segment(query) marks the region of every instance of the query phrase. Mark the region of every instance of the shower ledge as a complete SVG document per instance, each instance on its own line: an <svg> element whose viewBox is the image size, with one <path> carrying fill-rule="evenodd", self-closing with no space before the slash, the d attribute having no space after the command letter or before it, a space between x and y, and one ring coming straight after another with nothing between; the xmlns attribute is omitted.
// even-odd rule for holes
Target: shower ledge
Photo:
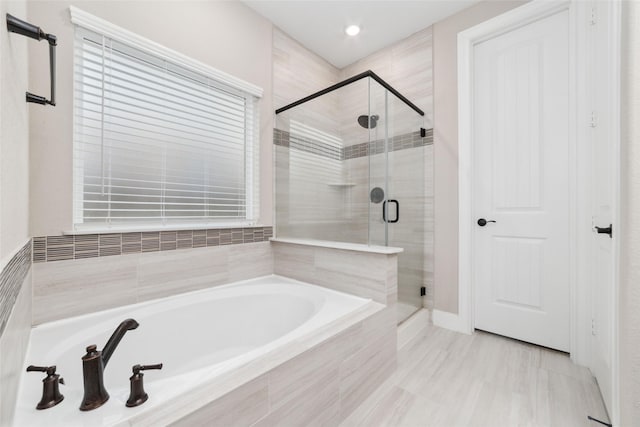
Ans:
<svg viewBox="0 0 640 427"><path fill-rule="evenodd" d="M328 241L311 239L289 238L271 238L270 241L278 243L283 243L330 248L336 249L385 254L398 254L403 252L404 248L381 246L371 245L332 241Z"/></svg>
<svg viewBox="0 0 640 427"><path fill-rule="evenodd" d="M328 182L327 184L328 186L341 187L349 187L356 186L356 183L348 182Z"/></svg>

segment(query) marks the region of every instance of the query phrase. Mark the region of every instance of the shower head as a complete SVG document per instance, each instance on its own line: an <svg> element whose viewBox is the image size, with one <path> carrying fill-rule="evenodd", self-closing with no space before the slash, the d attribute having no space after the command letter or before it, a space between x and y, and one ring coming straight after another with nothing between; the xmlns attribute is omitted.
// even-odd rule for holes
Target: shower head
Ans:
<svg viewBox="0 0 640 427"><path fill-rule="evenodd" d="M361 126L366 129L372 129L376 127L379 116L377 115L371 115L370 117L366 115L360 115L357 120L360 126Z"/></svg>

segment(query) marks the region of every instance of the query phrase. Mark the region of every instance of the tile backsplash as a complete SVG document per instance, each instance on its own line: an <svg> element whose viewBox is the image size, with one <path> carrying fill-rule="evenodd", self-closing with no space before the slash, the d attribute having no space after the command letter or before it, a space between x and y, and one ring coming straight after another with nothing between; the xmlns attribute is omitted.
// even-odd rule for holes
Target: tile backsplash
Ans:
<svg viewBox="0 0 640 427"><path fill-rule="evenodd" d="M33 237L33 263L91 258L108 256L173 250L259 242L268 241L273 235L273 227L256 227L213 229L168 231L116 233Z"/></svg>

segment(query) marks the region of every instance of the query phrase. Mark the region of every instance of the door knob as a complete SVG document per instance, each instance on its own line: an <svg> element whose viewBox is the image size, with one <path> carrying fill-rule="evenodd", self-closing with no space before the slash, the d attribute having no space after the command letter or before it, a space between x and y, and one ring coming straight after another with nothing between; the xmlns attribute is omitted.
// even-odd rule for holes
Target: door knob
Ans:
<svg viewBox="0 0 640 427"><path fill-rule="evenodd" d="M612 237L612 224L611 224L607 227L594 227L597 233L600 234L608 234L611 239Z"/></svg>
<svg viewBox="0 0 640 427"><path fill-rule="evenodd" d="M487 220L483 218L479 218L481 219L478 219L477 224L482 227L483 227L488 223L496 223L496 221L494 220Z"/></svg>

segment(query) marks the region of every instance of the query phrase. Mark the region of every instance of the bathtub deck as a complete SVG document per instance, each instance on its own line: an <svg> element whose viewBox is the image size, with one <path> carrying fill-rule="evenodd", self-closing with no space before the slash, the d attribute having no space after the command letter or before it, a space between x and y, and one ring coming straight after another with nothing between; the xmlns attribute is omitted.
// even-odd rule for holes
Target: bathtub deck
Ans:
<svg viewBox="0 0 640 427"><path fill-rule="evenodd" d="M504 427L521 425L534 426L583 426L596 427L601 425L587 420L587 414L602 420L608 419L595 381L587 369L574 365L566 354L557 352L480 331L471 336L453 332L430 325L398 350L398 372L379 388L344 421L340 426L405 426L409 427L446 426L483 426Z"/></svg>

